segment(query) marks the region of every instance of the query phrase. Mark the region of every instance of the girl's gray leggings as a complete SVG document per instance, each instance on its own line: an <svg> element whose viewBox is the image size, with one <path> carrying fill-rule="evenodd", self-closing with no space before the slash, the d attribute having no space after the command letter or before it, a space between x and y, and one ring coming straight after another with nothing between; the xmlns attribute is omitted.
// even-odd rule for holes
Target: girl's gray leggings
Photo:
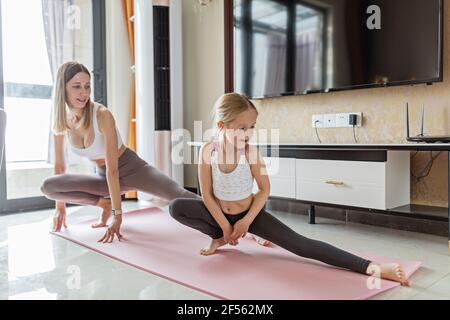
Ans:
<svg viewBox="0 0 450 320"><path fill-rule="evenodd" d="M151 194L167 200L171 200L182 197L185 198L199 198L199 196L191 192L186 190L174 181L139 157L133 150L127 148L125 152L120 156L118 165L120 186L122 194L131 191L139 191ZM109 191L106 176L106 166L97 167L97 174L64 174L52 176L46 179L41 186L42 193L48 198L52 200L83 205L96 205L101 198L109 197Z"/></svg>
<svg viewBox="0 0 450 320"><path fill-rule="evenodd" d="M371 261L362 258L323 242L307 238L299 234L294 231L263 209L262 209L249 228L249 232L267 240L299 256L311 259L318 260L331 265L365 274ZM204 204L202 199L176 199L171 202L169 210L172 217L181 223L197 230L209 236L213 239L218 239L223 236L223 232ZM232 226L239 220L243 218L247 211L234 215L224 214Z"/></svg>

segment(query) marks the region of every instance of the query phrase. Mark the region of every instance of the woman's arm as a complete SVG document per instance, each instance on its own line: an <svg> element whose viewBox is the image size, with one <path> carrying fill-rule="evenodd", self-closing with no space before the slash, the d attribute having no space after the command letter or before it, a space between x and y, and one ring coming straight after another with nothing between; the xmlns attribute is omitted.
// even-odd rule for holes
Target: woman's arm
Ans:
<svg viewBox="0 0 450 320"><path fill-rule="evenodd" d="M224 232L225 241L228 242L228 237L232 230L232 228L230 224L223 213L221 208L216 199L213 193L212 182L211 158L211 154L213 146L212 143L207 143L201 147L200 152L200 157L198 169L199 183L203 201L206 207L220 227Z"/></svg>
<svg viewBox="0 0 450 320"><path fill-rule="evenodd" d="M54 174L58 175L59 174L64 174L66 170L66 167L64 155L64 135L54 135L54 145L55 157Z"/></svg>
<svg viewBox="0 0 450 320"><path fill-rule="evenodd" d="M118 161L118 146L115 120L111 112L108 109L104 108L98 111L99 129L105 138L106 150L106 175L110 197L111 197L112 207L119 210L121 209L121 196L119 180Z"/></svg>
<svg viewBox="0 0 450 320"><path fill-rule="evenodd" d="M64 174L66 171L66 167L64 155L64 135L54 135L54 152L55 156L54 173L55 175ZM55 201L55 212L53 220L53 232L60 232L63 225L67 229L66 220L66 212L65 203L60 201Z"/></svg>
<svg viewBox="0 0 450 320"><path fill-rule="evenodd" d="M105 136L106 154L105 162L106 164L106 176L108 187L113 209L117 210L121 210L121 197L118 166L118 146L115 120L111 112L105 108L100 108L98 111L98 122L100 131ZM117 235L119 240L121 239L120 228L122 220L122 215L116 215L112 226L108 230L104 237L99 241L108 242L112 242L115 234Z"/></svg>
<svg viewBox="0 0 450 320"><path fill-rule="evenodd" d="M249 146L247 154L249 161L252 174L256 181L259 189L254 197L250 208L246 215L234 225L234 229L230 239L235 240L245 235L252 222L263 208L270 194L270 184L265 163L259 151L256 146Z"/></svg>

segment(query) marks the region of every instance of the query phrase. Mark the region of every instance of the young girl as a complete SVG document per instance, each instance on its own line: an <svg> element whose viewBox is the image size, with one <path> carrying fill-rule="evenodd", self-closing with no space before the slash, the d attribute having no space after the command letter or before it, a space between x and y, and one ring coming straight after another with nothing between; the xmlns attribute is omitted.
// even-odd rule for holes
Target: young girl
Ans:
<svg viewBox="0 0 450 320"><path fill-rule="evenodd" d="M54 95L53 112L53 127L55 146L55 176L49 177L43 182L41 190L48 198L56 201L56 210L54 220L54 231L59 232L62 226L66 226L66 217L65 202L84 205L94 205L103 209L100 222L91 226L95 228L107 226L107 222L112 212L114 218L113 222L99 242L112 242L115 236L120 240L122 236L120 232L121 220L121 194L130 191L140 191L153 194L168 201L179 197L198 198L198 196L184 189L167 176L148 164L124 144L117 128L112 114L106 107L91 101L91 77L87 68L82 64L75 62L66 62L58 70ZM65 140L74 152L95 162L98 174L65 174L64 146Z"/></svg>
<svg viewBox="0 0 450 320"><path fill-rule="evenodd" d="M297 255L307 258L318 260L331 265L351 270L363 274L372 275L376 273L383 278L399 282L403 285L410 286L402 267L396 263L380 264L364 259L323 242L306 238L294 231L263 209L270 192L270 185L263 159L256 147L250 146L248 142L254 130L258 114L254 105L247 98L235 93L222 95L216 103L216 119L219 132L218 140L203 145L200 151L199 180L203 199L176 199L170 203L170 213L174 219L211 237L210 245L200 251L201 255L211 255L220 247L226 244L237 245L240 238L248 232L265 239ZM256 194L252 194L254 178L258 184L259 190Z"/></svg>

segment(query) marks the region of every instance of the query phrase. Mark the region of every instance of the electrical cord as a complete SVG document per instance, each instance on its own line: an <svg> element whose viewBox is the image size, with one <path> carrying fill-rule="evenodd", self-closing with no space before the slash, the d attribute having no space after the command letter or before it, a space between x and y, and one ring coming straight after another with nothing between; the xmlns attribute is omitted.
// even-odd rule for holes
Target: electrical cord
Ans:
<svg viewBox="0 0 450 320"><path fill-rule="evenodd" d="M314 124L316 135L319 142L319 143L323 143L322 142L319 136L317 128L317 123L321 121L320 120L316 120Z"/></svg>
<svg viewBox="0 0 450 320"><path fill-rule="evenodd" d="M355 129L355 125L353 125L353 136L356 144L357 142L358 144L358 141L356 135Z"/></svg>
<svg viewBox="0 0 450 320"><path fill-rule="evenodd" d="M415 175L411 168L411 176L415 178L418 181L416 182L420 182L429 176L435 160L442 154L442 151L439 152L435 155L433 155L433 151L430 151L430 159L427 164L424 168L419 174L420 175ZM418 150L411 158L412 159L418 154Z"/></svg>

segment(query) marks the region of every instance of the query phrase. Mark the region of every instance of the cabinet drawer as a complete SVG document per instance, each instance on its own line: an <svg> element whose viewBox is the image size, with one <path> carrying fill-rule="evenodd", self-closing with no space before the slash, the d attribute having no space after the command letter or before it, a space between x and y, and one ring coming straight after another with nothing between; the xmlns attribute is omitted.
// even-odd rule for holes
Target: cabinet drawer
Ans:
<svg viewBox="0 0 450 320"><path fill-rule="evenodd" d="M295 173L295 159L283 158L277 158L265 157L264 159L266 166L270 182L271 188L270 196L289 198L295 199L296 195L295 188L296 188ZM253 191L256 192L258 188L255 180Z"/></svg>
<svg viewBox="0 0 450 320"><path fill-rule="evenodd" d="M269 176L273 176L290 178L295 179L296 159L284 158L264 157L264 161L266 164L267 171Z"/></svg>
<svg viewBox="0 0 450 320"><path fill-rule="evenodd" d="M349 206L362 207L384 210L386 209L385 188L378 186L359 185L351 182L343 185L335 185L317 181L300 181L298 180L296 185L297 197L298 200L337 204Z"/></svg>
<svg viewBox="0 0 450 320"><path fill-rule="evenodd" d="M328 181L335 182L339 182L345 184L367 186L376 186L384 188L386 181L386 162L372 162L350 161L320 160L298 159L296 161L296 180L302 182L312 182L322 184Z"/></svg>
<svg viewBox="0 0 450 320"><path fill-rule="evenodd" d="M295 179L291 178L284 178L269 176L270 184L271 188L270 192L270 196L288 198L296 199L296 183ZM254 182L253 192L258 192L258 187L256 181Z"/></svg>

